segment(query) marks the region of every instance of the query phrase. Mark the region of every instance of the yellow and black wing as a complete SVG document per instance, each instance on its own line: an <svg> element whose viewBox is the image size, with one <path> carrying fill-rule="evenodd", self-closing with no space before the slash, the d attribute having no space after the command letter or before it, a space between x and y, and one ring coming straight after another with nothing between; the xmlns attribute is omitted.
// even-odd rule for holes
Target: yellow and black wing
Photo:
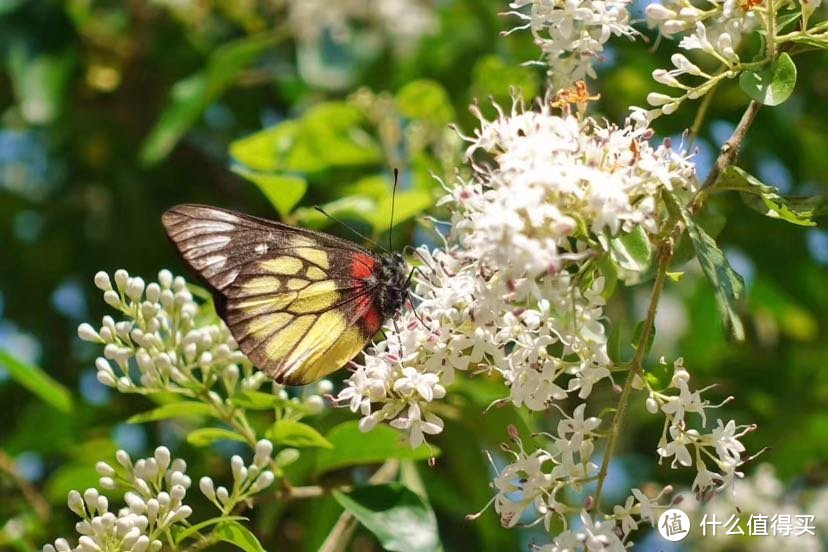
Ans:
<svg viewBox="0 0 828 552"><path fill-rule="evenodd" d="M280 383L299 385L312 382L343 366L359 352L376 332L387 314L382 307L383 285L380 260L369 252L351 243L332 236L207 206L181 205L164 212L162 221L169 236L186 264L213 289L218 310L241 348L253 363Z"/></svg>

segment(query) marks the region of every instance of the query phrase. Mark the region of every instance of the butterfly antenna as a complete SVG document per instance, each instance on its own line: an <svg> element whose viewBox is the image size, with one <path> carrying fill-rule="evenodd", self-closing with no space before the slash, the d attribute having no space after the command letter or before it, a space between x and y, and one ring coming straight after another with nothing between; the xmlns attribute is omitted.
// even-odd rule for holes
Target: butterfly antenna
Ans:
<svg viewBox="0 0 828 552"><path fill-rule="evenodd" d="M327 212L320 206L316 205L313 208L333 221L339 224L347 229L364 240L370 243L375 246L375 247L384 251L388 251L370 238L366 236L341 220L331 215Z"/></svg>
<svg viewBox="0 0 828 552"><path fill-rule="evenodd" d="M397 168L393 168L394 180L392 194L391 214L389 228L389 250L393 249L392 242L392 231L394 223L394 217L395 205L396 193L398 182L398 176L399 172Z"/></svg>

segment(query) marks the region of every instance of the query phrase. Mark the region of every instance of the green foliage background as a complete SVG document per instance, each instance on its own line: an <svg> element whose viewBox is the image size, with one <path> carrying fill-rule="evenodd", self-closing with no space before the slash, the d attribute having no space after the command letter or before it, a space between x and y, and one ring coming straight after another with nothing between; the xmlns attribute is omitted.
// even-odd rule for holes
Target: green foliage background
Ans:
<svg viewBox="0 0 828 552"><path fill-rule="evenodd" d="M402 58L383 47L327 41L316 59L345 80L346 86L309 84L299 51L278 10L265 2L203 2L198 12L171 12L151 2L5 0L0 8L0 405L0 549L32 550L59 535L70 535L74 521L64 506L67 490L95 485L94 464L120 447L142 455L161 443L189 461L191 473L220 476L233 447L196 448L182 440L189 426L182 421L129 425L124 420L150 406L145 399L120 395L97 385L93 363L98 351L75 337L79 321L99 320L106 308L91 280L95 271L122 268L150 280L163 266L184 273L160 227L160 212L178 202L203 202L343 234L309 207L318 204L381 241L387 239L392 166L403 170L394 247L435 239L431 226L416 216L431 211L440 191L432 174L451 179L464 149L449 123L470 134L476 124L466 107L477 97L489 115L488 95L508 106L510 84L535 97L542 89L542 70L519 65L538 56L527 32L497 38L515 22L496 15L506 4L489 0L456 0L439 3L440 30ZM712 291L697 269L670 286L658 322L654 353L682 357L699 385L717 382L720 397L736 396L722 414L760 426L746 441L751 450L772 447L764 456L787 484L807 490L827 483L828 473L828 234L821 227L796 227L746 208L738 192L714 195L701 216L747 282L746 344L737 346L724 341ZM497 449L508 423L525 423L508 408L479 412L503 392L498 384L476 379L449 392L454 413L435 444L443 452L434 468L422 463L404 470L403 483L424 489L436 513L443 549L507 550L546 540L537 530L504 531L491 510L474 523L463 518L488 502L491 470L480 451ZM799 57L796 93L792 101L761 111L742 151L739 165L789 196L825 192L828 169L828 59L823 54ZM287 503L275 501L257 509L251 527L267 549L316 550L343 508L334 496ZM648 44L619 40L600 67L598 111L617 122L655 86L649 72L668 65L670 47L651 53ZM656 421L640 408L633 410L607 492L619 498L628 485L672 477L667 467L654 472ZM704 172L748 101L734 81L719 89L701 130L697 161ZM627 342L641 314L647 284L617 293L608 312ZM349 475L363 480L372 472L364 466L319 474L311 470L318 460L311 451L295 465L291 480L331 484ZM656 121L657 133L675 138L692 124L698 105L688 101L677 114ZM321 433L352 416L345 410L329 410L313 424ZM361 528L353 550L379 549L373 536ZM13 531L7 520L23 525L23 533Z"/></svg>

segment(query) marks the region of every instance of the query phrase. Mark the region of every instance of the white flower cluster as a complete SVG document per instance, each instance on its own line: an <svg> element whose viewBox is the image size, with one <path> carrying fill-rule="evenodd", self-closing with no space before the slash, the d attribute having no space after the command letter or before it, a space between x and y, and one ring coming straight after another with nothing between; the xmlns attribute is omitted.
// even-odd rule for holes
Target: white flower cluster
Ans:
<svg viewBox="0 0 828 552"><path fill-rule="evenodd" d="M624 550L623 542L643 521L654 525L659 516L658 511L669 508L669 504L658 504L673 491L668 485L654 498L650 498L638 489L633 489L624 506L616 505L611 515L604 515L602 520L594 521L587 511L566 502L566 494L571 491L580 492L586 484L595 481L599 467L591 461L597 440L603 435L599 430L602 420L597 417L585 417L586 404L582 403L576 408L571 417L564 414L557 427L557 435L543 435L549 439L544 448L538 448L529 454L514 429L510 428L510 439L516 448L503 444L500 449L513 461L499 469L491 458L492 465L497 475L492 483L496 493L492 501L504 527L513 527L522 519L531 525L542 522L548 532L554 519L561 522L565 530L556 535L552 544L539 548L547 551L581 550ZM581 526L571 529L567 528L570 516L580 514Z"/></svg>
<svg viewBox="0 0 828 552"><path fill-rule="evenodd" d="M754 30L763 20L754 8L762 2L751 0L705 0L702 5L692 3L687 0L662 0L648 4L646 8L647 21L651 28L657 28L661 34L668 38L683 36L677 47L687 51L695 51L706 55L722 66L722 70L713 75L706 73L682 54L676 53L671 58L673 69L658 69L653 72L653 77L657 82L682 91L680 95L674 96L658 93L650 93L647 98L648 103L655 108L647 113L649 119L674 112L684 100L700 98L712 89L720 80L738 75L741 61L737 51L744 36ZM692 77L690 84L686 76Z"/></svg>
<svg viewBox="0 0 828 552"><path fill-rule="evenodd" d="M170 533L171 525L186 523L193 509L184 503L187 491L191 485L191 479L186 473L186 462L181 458L172 459L168 449L160 445L151 457L139 459L134 462L124 450L116 452L117 465L113 466L103 461L97 463L96 470L100 476L99 483L103 489L129 488L124 495L125 506L116 513L110 512L108 499L92 487L82 494L73 490L68 494L68 509L84 519L75 526L80 535L77 546L73 548L66 539L61 538L43 547L43 552L135 552L158 551L163 547L162 538ZM256 443L253 462L246 466L240 456L234 455L230 461L233 483L231 490L221 486L215 488L212 478L202 477L199 483L200 491L225 515L229 515L238 504L270 486L276 477L269 468L273 461L273 445L269 440L263 439Z"/></svg>
<svg viewBox="0 0 828 552"><path fill-rule="evenodd" d="M586 77L595 78L596 74L593 66L596 60L601 58L605 44L613 35L634 37L637 33L630 24L629 0L568 0L557 2L546 0L515 0L509 4L511 9L510 14L518 16L526 23L511 30L530 29L536 44L541 48L544 61L548 66L553 89L567 88Z"/></svg>
<svg viewBox="0 0 828 552"><path fill-rule="evenodd" d="M209 477L205 476L199 480L199 487L202 493L224 514L229 514L236 505L251 496L269 487L274 482L274 473L268 469L272 461L273 444L269 440L263 439L256 444L253 462L246 466L241 456L235 455L231 458L231 470L233 478L233 484L230 490L223 486L215 487L213 480Z"/></svg>
<svg viewBox="0 0 828 552"><path fill-rule="evenodd" d="M547 106L527 111L516 101L512 113L488 122L481 117L481 128L470 141L469 157L481 152L494 163L476 166L475 178L449 189L441 202L452 210L452 228L444 249L417 251L423 262L415 282L417 313L405 313L398 328L386 327L387 339L366 356L338 398L361 413L363 431L384 420L408 432L413 447L423 442L424 435L441 432L443 421L433 413L432 402L443 397L457 370L500 373L509 389L510 402L539 411L575 391L582 400L590 395L595 384L610 376L603 317L603 280L592 260L605 253L598 236L608 237L640 227L653 233L663 213L656 200L660 191L693 188L694 167L685 154L663 144L654 149L647 141L651 133L645 128L602 126L592 120L552 114Z"/></svg>
<svg viewBox="0 0 828 552"><path fill-rule="evenodd" d="M124 495L125 506L116 513L110 512L108 499L93 488L87 489L82 495L77 491L70 491L68 498L68 508L84 520L75 525L80 535L77 546L73 548L66 539L61 538L43 547L43 552L134 552L157 551L162 548L161 537L168 532L171 526L183 522L192 514L192 508L182 502L192 481L186 474L186 463L181 459L171 459L169 450L163 446L157 448L153 456L133 462L125 451L119 450L116 455L119 466L114 467L100 461L95 468L101 476L100 486L111 490L118 485L131 489Z"/></svg>
<svg viewBox="0 0 828 552"><path fill-rule="evenodd" d="M158 390L177 386L186 387L196 381L209 382L221 377L228 383L235 383L239 378L239 365L248 363L223 323L199 324L196 319L199 309L183 277L175 277L167 270L160 271L158 282L146 285L140 277L132 277L123 269L114 273L115 288L104 271L95 275L95 285L104 292L104 301L122 314L126 320L116 322L111 316L104 316L101 327L97 330L87 323L79 325L78 334L82 339L104 345L104 357L97 358L98 380L103 384L125 392L136 391L140 387L150 390ZM266 375L253 375L248 368L241 386L246 389L257 389L266 379ZM129 368L131 364L136 366L140 375L137 382L131 378ZM120 372L113 371L112 362Z"/></svg>
<svg viewBox="0 0 828 552"><path fill-rule="evenodd" d="M732 487L735 479L744 475L737 469L750 459L742 456L746 449L739 439L755 429L754 425L737 426L733 419L724 424L719 418L716 426L707 434L689 426L688 414L695 414L700 418L702 431L707 427L706 409L718 408L733 398L731 397L716 406L701 398L701 394L709 388L693 391L689 388L690 375L684 367L682 358L674 362L674 373L667 391L657 392L640 379L635 382L638 388L647 388L649 392L646 402L647 410L654 414L661 412L666 418L657 451L661 459L671 459L671 466L695 467L697 475L691 488L699 497L705 499Z"/></svg>
<svg viewBox="0 0 828 552"><path fill-rule="evenodd" d="M329 33L332 39L338 42L346 42L354 32L355 26L360 25L378 30L393 43L398 52L404 52L419 41L422 37L432 34L437 30L438 21L434 9L429 2L414 0L341 0L334 2L323 0L293 0L287 3L289 23L298 39L307 42L318 42L324 34Z"/></svg>

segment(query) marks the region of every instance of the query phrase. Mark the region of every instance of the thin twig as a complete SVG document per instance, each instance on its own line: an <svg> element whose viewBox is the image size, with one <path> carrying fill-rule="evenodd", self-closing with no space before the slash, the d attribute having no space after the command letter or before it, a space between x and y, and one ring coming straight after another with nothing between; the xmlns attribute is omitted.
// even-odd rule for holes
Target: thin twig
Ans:
<svg viewBox="0 0 828 552"><path fill-rule="evenodd" d="M36 488L19 473L14 459L1 449L0 451L0 471L6 472L11 478L20 490L24 497L29 503L35 513L41 521L48 522L51 516L51 508L47 500L40 494Z"/></svg>
<svg viewBox="0 0 828 552"><path fill-rule="evenodd" d="M666 281L666 276L674 254L675 246L685 229L684 224L678 222L667 238L663 241L659 250L659 263L646 316L636 348L612 422L610 433L599 473L594 503L596 510L600 512L600 499L609 468L629 405L632 386L636 376L644 377L643 363L654 327L658 304ZM691 213L698 211L701 207L706 196L715 185L725 169L734 163L745 137L761 106L757 101L751 101L732 135L722 146L718 157L708 177L690 202L689 209Z"/></svg>

